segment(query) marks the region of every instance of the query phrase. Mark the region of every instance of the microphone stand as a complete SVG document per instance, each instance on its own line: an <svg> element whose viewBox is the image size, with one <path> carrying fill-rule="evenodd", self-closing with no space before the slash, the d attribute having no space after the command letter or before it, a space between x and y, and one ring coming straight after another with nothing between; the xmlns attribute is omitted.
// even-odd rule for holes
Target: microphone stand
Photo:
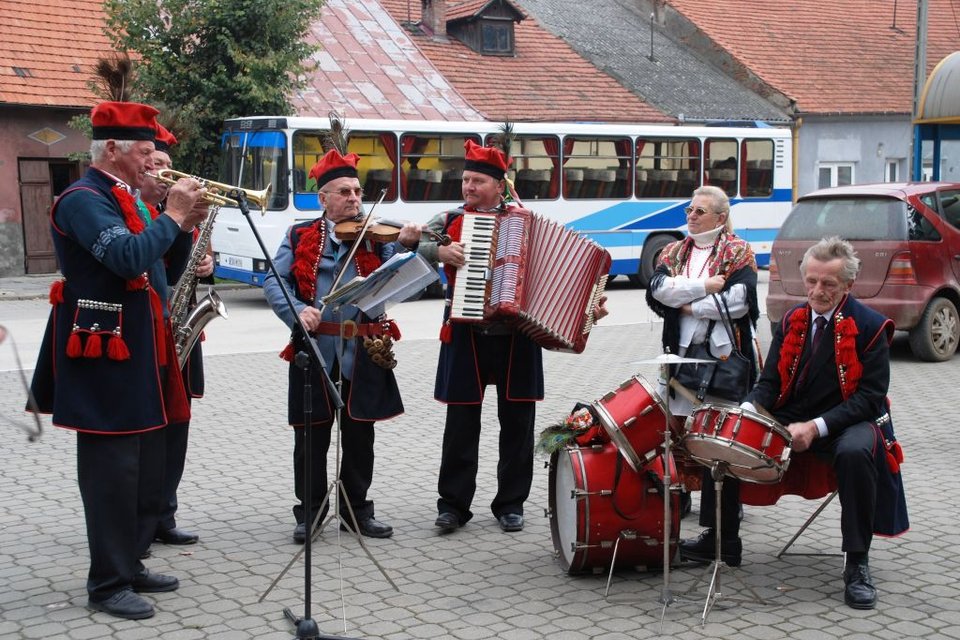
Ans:
<svg viewBox="0 0 960 640"><path fill-rule="evenodd" d="M236 201L239 209L246 219L266 261L269 271L278 282L285 301L294 319L294 342L300 336L306 346L306 351L298 351L294 358L294 364L303 370L304 380L303 388L304 398L304 446L306 453L304 457L304 502L307 506L308 520L313 520L310 516L310 506L312 502L312 426L312 392L311 373L312 365L318 369L335 410L342 409L344 403L336 386L327 372L325 362L317 344L303 325L290 294L278 273L274 263L251 217L245 193L240 189L233 189L226 196ZM304 543L304 615L300 619L288 608L283 609L283 614L296 628L295 638L306 640L349 640L339 636L321 635L317 623L311 618L312 559L311 555L312 521Z"/></svg>

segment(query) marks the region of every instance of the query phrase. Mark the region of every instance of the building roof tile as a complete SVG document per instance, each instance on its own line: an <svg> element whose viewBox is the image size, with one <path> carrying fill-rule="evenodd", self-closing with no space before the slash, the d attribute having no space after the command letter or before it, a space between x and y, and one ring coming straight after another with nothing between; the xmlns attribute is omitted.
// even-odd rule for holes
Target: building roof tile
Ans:
<svg viewBox="0 0 960 640"><path fill-rule="evenodd" d="M104 31L102 0L74 0L67 2L56 0L4 0L0 5L0 24L4 24L4 34L0 41L0 104L35 105L84 108L93 105L97 100L88 85L98 58L113 49ZM23 69L24 76L18 75L14 68Z"/></svg>
<svg viewBox="0 0 960 640"><path fill-rule="evenodd" d="M669 122L673 119L631 93L610 76L599 70L560 39L543 29L535 20L528 18L515 25L515 56L483 56L455 39L411 34L410 38L464 98L489 120L545 121ZM407 0L379 0L380 4L398 21L406 21L410 7ZM416 22L421 17L419 7L411 11L411 19Z"/></svg>
<svg viewBox="0 0 960 640"><path fill-rule="evenodd" d="M313 56L317 67L307 79L307 85L290 98L298 115L326 116L333 109L347 117L403 119L475 120L483 117L457 91L411 41L409 34L400 27L397 21L374 0L326 0L319 19L311 27L305 41L323 47Z"/></svg>
<svg viewBox="0 0 960 640"><path fill-rule="evenodd" d="M916 24L916 3L901 3L897 14L897 3L878 3L874 0L844 0L840 2L824 2L820 0L773 0L760 5L749 2L724 2L722 11L715 0L667 0L670 5L698 27L707 36L768 84L794 99L799 113L839 114L872 113L910 114L912 110ZM960 33L957 28L957 9L955 0L928 0L927 72L946 55L960 48Z"/></svg>
<svg viewBox="0 0 960 640"><path fill-rule="evenodd" d="M672 40L658 27L652 30L648 11L636 2L625 3L621 0L591 0L587 2L571 2L567 0L515 0L526 12L555 34L562 38L597 67L607 70L635 94L667 113L690 121L719 120L755 120L782 122L790 120L785 108L788 102L783 99L779 107L741 84L688 47Z"/></svg>

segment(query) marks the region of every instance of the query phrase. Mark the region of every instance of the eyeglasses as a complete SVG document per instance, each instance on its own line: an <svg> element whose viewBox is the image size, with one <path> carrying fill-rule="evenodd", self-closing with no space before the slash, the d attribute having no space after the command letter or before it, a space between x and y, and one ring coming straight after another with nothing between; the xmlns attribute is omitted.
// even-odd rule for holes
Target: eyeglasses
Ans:
<svg viewBox="0 0 960 640"><path fill-rule="evenodd" d="M702 207L697 207L687 206L684 210L687 216L694 214L694 213L699 216L715 213L710 211L709 211Z"/></svg>
<svg viewBox="0 0 960 640"><path fill-rule="evenodd" d="M356 188L350 188L344 187L334 191L323 191L320 193L328 194L333 193L337 193L340 197L344 198L348 198L351 194L356 195L357 198L361 199L365 196L363 189L358 187Z"/></svg>

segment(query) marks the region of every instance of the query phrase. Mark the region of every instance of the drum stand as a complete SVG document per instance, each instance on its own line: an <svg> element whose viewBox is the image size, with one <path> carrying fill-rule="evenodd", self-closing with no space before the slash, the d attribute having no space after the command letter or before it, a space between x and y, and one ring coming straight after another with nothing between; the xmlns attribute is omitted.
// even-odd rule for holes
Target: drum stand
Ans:
<svg viewBox="0 0 960 640"><path fill-rule="evenodd" d="M723 479L727 475L728 463L721 461L713 461L710 467L715 489L715 520L714 524L715 538L715 558L702 577L682 595L687 596L694 591L701 581L705 581L708 574L711 575L708 585L701 621L701 626L705 625L707 616L713 607L722 596L721 587L721 571L723 563L721 553L721 544L722 538L721 531L722 499ZM748 585L733 573L731 575L753 596L753 600L740 598L726 598L726 601L733 603L753 603L768 604Z"/></svg>

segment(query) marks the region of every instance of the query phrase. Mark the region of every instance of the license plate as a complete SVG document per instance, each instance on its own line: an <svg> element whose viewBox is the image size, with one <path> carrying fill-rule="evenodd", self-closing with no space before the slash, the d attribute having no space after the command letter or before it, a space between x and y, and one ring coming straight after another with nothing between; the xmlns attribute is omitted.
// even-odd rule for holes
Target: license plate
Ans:
<svg viewBox="0 0 960 640"><path fill-rule="evenodd" d="M251 271L253 270L253 261L252 257L247 257L224 254L220 254L220 265L226 267Z"/></svg>

